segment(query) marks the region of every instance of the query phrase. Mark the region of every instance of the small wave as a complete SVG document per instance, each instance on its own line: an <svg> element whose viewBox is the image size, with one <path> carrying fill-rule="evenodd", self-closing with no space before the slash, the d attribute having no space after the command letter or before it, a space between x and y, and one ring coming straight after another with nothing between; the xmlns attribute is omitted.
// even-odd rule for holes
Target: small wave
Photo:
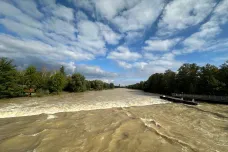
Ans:
<svg viewBox="0 0 228 152"><path fill-rule="evenodd" d="M50 119L54 119L58 117L54 115L48 115L47 117L48 121Z"/></svg>
<svg viewBox="0 0 228 152"><path fill-rule="evenodd" d="M179 143L181 145L186 148L186 147L191 149L192 151L196 151L194 147L185 142L170 136L166 135L159 131L153 126L156 126L157 128L161 128L161 125L159 123L152 119L140 118L141 120L144 124L146 126L151 129L157 134L168 141L173 142Z"/></svg>
<svg viewBox="0 0 228 152"><path fill-rule="evenodd" d="M43 129L42 131L32 134L27 135L25 134L21 134L18 136L33 136L34 137L42 133L43 132L47 131L49 129Z"/></svg>
<svg viewBox="0 0 228 152"><path fill-rule="evenodd" d="M161 126L159 123L152 119L140 118L147 127L152 127L152 124L156 125L155 126L160 128Z"/></svg>
<svg viewBox="0 0 228 152"><path fill-rule="evenodd" d="M107 101L101 102L103 101L95 102L87 102L76 104L78 103L66 102L61 102L53 104L43 103L39 104L35 103L32 107L31 104L13 104L0 108L0 118L20 117L27 116L39 115L44 113L45 114L49 114L51 115L56 113L65 112L90 111L88 110L106 109L123 107L142 106L144 106L157 104L161 104L168 103L164 101L156 98L150 98L150 100L148 100L142 101L138 99L139 100L134 101L134 99L130 100L123 100L111 101ZM52 119L52 116L48 117Z"/></svg>

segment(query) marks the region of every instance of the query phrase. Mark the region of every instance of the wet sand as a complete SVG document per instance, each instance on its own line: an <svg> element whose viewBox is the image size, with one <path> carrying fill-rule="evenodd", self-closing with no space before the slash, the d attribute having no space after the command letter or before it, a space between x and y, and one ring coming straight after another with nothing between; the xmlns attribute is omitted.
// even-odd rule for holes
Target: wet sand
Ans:
<svg viewBox="0 0 228 152"><path fill-rule="evenodd" d="M201 104L197 106L170 103L159 99L158 96L140 91L123 89L110 90L98 92L88 92L76 94L65 94L58 96L54 96L39 98L21 98L8 100L0 103L0 151L31 152L53 152L57 151L64 152L121 152L152 152L157 151L161 152L192 151L204 151L211 152L218 151L223 152L228 151L228 106L222 105L217 105Z"/></svg>

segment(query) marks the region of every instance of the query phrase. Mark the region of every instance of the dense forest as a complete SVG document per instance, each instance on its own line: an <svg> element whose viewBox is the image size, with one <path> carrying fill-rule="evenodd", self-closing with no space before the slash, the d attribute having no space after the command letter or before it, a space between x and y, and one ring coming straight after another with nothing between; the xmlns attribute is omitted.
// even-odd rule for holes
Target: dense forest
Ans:
<svg viewBox="0 0 228 152"><path fill-rule="evenodd" d="M174 72L170 70L165 71L165 73L156 73L150 76L148 80L144 82L143 81L139 83L133 85L129 85L128 88L133 89L138 89L143 90L147 92L165 94L169 95L172 93L198 94L213 95L228 95L228 61L227 61L219 67L219 68L213 65L208 64L204 66L201 67L196 64L184 64L176 71L178 72Z"/></svg>
<svg viewBox="0 0 228 152"><path fill-rule="evenodd" d="M16 70L18 69L13 65L13 61L6 58L0 58L0 98L5 98L25 96L27 92L32 92L39 96L52 93L60 93L61 91L76 92L82 92L88 90L97 90L110 89L114 88L114 83L106 83L99 80L94 80L92 81L86 80L84 76L79 73L76 73L69 76L66 75L63 65L58 71L47 71L45 68L39 71L33 66L28 66L25 70L21 71Z"/></svg>

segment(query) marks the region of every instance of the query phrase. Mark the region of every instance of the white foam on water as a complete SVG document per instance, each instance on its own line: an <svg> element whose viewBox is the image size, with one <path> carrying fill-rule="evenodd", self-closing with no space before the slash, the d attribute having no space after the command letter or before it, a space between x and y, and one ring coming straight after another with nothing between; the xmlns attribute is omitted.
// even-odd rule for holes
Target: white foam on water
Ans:
<svg viewBox="0 0 228 152"><path fill-rule="evenodd" d="M54 115L48 115L47 117L48 121L50 119L54 119L58 117Z"/></svg>
<svg viewBox="0 0 228 152"><path fill-rule="evenodd" d="M31 135L31 136L35 137L36 136L40 133L36 133Z"/></svg>
<svg viewBox="0 0 228 152"><path fill-rule="evenodd" d="M70 97L67 96L61 99L61 98L56 100L51 98L48 98L48 100L45 98L30 99L25 102L19 103L10 103L0 107L0 118L20 117L25 116L39 115L45 113L43 114L48 114L50 115L46 118L49 119L57 118L53 116L53 114L63 112L71 112L84 111L102 109L116 108L120 107L143 106L167 103L167 102L156 97L141 94L139 95L130 94L125 91L124 93L115 93L118 95L114 95L110 96L105 94L106 95L100 96L96 96L95 93L87 93L88 96L78 98L80 97L75 96L74 98ZM55 100L53 101L48 101L50 100ZM106 93L105 91L103 94ZM99 92L96 93L99 94Z"/></svg>
<svg viewBox="0 0 228 152"><path fill-rule="evenodd" d="M153 124L154 125L157 127L161 127L161 125L159 123L152 119L140 118L141 120L145 125L146 126L152 128Z"/></svg>

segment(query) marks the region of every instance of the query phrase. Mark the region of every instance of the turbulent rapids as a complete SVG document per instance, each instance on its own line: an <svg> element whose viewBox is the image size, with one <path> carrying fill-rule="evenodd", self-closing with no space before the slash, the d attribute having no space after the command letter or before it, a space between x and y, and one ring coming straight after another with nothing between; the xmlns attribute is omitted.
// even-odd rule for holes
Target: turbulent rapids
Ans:
<svg viewBox="0 0 228 152"><path fill-rule="evenodd" d="M117 89L104 91L79 93L67 93L57 96L51 96L39 98L21 98L6 100L1 100L0 105L0 151L9 152L13 151L20 152L28 151L29 152L51 151L70 152L111 152L132 152L137 151L141 152L160 151L187 151L205 151L209 152L215 151L222 152L228 151L228 107L223 105L215 105L201 104L197 106L193 106L171 103L161 100L158 96L140 91L123 89Z"/></svg>
<svg viewBox="0 0 228 152"><path fill-rule="evenodd" d="M25 116L38 115L43 113L46 114L52 114L62 112L72 112L86 110L104 109L118 107L142 106L149 105L166 103L166 102L148 93L138 92L139 91L120 89L116 89L115 91L111 90L103 91L94 91L74 94L67 93L60 96L52 96L41 98L21 98L9 100L5 102L0 102L0 118L16 117Z"/></svg>

